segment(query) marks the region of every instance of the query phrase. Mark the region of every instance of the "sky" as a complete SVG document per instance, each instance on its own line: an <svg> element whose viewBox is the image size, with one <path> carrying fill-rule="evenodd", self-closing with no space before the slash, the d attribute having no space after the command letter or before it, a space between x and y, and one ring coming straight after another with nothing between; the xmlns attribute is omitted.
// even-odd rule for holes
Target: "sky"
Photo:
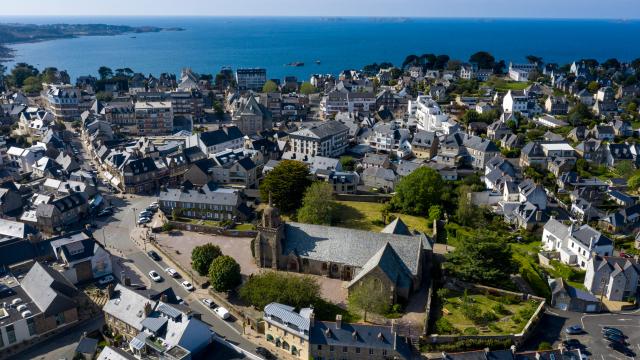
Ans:
<svg viewBox="0 0 640 360"><path fill-rule="evenodd" d="M462 17L485 18L543 18L636 19L640 18L640 0L37 0L3 1L0 7L0 16L23 16L27 15L42 16L176 16L338 16L393 17Z"/></svg>

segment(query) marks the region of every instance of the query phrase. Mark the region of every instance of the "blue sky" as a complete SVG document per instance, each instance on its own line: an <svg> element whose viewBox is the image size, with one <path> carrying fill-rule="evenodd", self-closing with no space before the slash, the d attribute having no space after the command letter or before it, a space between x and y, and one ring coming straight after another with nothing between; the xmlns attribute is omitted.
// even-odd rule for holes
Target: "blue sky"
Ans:
<svg viewBox="0 0 640 360"><path fill-rule="evenodd" d="M382 16L415 17L489 17L544 18L596 18L635 19L640 18L640 0L232 0L32 0L22 1L2 1L1 15L8 16L14 15L19 16L29 15L50 16L55 15L78 16L86 15L177 16L185 15L236 16Z"/></svg>

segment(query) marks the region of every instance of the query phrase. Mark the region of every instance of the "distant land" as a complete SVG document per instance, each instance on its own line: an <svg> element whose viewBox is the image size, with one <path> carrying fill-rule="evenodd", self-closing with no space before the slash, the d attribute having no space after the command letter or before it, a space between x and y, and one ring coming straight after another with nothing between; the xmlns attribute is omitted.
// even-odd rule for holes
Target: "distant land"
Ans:
<svg viewBox="0 0 640 360"><path fill-rule="evenodd" d="M71 38L83 36L107 36L120 35L130 33L144 33L166 31L181 31L184 29L178 28L163 28L151 26L138 26L138 27L123 25L93 24L50 24L44 25L9 23L4 23L0 25L0 60L12 58L12 50L4 45L31 42L43 41L66 38Z"/></svg>

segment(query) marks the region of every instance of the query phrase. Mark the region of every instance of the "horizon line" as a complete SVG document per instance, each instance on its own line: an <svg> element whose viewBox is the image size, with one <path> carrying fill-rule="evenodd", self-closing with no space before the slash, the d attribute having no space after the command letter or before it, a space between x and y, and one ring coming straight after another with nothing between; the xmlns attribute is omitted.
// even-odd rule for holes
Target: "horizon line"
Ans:
<svg viewBox="0 0 640 360"><path fill-rule="evenodd" d="M304 18L317 19L321 18L338 19L396 19L427 20L434 19L443 20L447 19L452 20L561 20L578 20L591 21L595 20L606 21L639 21L640 17L627 18L621 17L603 17L599 18L585 17L516 17L502 16L486 17L464 16L415 16L407 15L389 16L383 15L379 16L373 15L369 16L355 15L210 15L192 14L170 15L157 15L135 14L122 15L118 14L53 14L49 15L37 14L26 14L22 15L18 14L12 14L8 15L0 15L0 19L16 17L23 18L50 18L54 17L65 18L88 18L92 17L103 18Z"/></svg>

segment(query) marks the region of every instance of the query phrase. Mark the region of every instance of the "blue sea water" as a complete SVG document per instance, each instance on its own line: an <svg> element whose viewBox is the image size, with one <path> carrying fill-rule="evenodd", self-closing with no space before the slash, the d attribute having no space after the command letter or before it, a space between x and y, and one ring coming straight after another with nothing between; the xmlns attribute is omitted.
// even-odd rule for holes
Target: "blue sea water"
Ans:
<svg viewBox="0 0 640 360"><path fill-rule="evenodd" d="M295 75L304 80L314 73L337 73L344 69L359 68L369 63L388 61L399 65L408 54L448 54L453 59L467 60L470 55L479 50L489 51L498 59L521 63L528 54L538 55L548 62L567 63L580 58L595 58L601 61L613 57L623 60L631 60L640 57L640 20L549 20L527 19L412 19L326 18L173 17L26 17L0 17L1 22L42 23L104 23L118 25L180 27L186 31L135 34L107 37L85 37L12 45L16 58L7 65L11 66L16 62L28 62L40 68L52 66L69 71L72 77L95 73L102 64L114 68L128 67L138 72L157 74L164 72L178 73L182 67L190 67L201 73L216 73L222 66L241 67L266 67L270 78L282 78L287 75ZM296 61L305 62L305 67L289 67L284 65Z"/></svg>

